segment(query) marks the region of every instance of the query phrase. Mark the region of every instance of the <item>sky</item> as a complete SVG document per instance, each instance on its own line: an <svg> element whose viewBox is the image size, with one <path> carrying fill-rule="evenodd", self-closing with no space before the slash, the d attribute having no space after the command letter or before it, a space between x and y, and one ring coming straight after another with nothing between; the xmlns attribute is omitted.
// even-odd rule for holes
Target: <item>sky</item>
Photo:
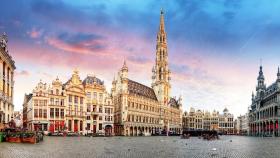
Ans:
<svg viewBox="0 0 280 158"><path fill-rule="evenodd" d="M226 106L235 116L246 113L250 104L252 93L255 89L261 58L265 77L265 82L268 86L276 80L277 68L280 64L280 1L254 0L176 0L172 1L162 0L97 0L93 1L89 0L72 1L68 0L27 0L23 1L15 0L2 0L0 12L0 33L6 32L9 38L8 45L9 52L15 61L16 66L14 96L15 111L21 109L25 92L29 94L40 80L49 84L57 77L64 82L68 80L76 67L79 71L82 80L89 74L93 74L105 82L106 88L110 92L112 81L125 60L129 69L129 78L149 86L151 85L152 67L155 61L156 35L159 28L160 9L163 8L165 15L165 27L167 34L169 62L171 73L172 96L183 96L183 109L188 111L192 107L210 111L217 110L221 112Z"/></svg>

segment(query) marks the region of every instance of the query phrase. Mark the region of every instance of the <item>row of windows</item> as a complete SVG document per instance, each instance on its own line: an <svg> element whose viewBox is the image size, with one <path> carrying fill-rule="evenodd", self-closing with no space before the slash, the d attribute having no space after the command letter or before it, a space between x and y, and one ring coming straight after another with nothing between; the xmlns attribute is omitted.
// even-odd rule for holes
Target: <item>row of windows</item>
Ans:
<svg viewBox="0 0 280 158"><path fill-rule="evenodd" d="M87 99L93 99L97 100L97 92L92 92L94 93L88 92L86 93ZM99 93L99 101L103 101L103 93Z"/></svg>
<svg viewBox="0 0 280 158"><path fill-rule="evenodd" d="M135 122L150 123L159 123L159 119L158 118L148 117L142 116L132 115L128 115L127 117L127 121L130 122Z"/></svg>
<svg viewBox="0 0 280 158"><path fill-rule="evenodd" d="M72 115L81 115L82 117L83 113L83 108L84 107L80 106L80 110L76 104L73 109L71 104L68 108L68 114L70 115L74 114Z"/></svg>
<svg viewBox="0 0 280 158"><path fill-rule="evenodd" d="M99 123L98 125L98 129L101 130L102 130L102 123ZM90 130L90 123L87 123L87 125L86 130ZM93 129L95 132L96 125L93 125Z"/></svg>
<svg viewBox="0 0 280 158"><path fill-rule="evenodd" d="M59 90L60 89L57 89L55 90L56 94L55 92L56 95L60 95ZM54 92L55 91L51 90L50 94L54 94ZM63 95L63 92L61 92L61 95Z"/></svg>
<svg viewBox="0 0 280 158"><path fill-rule="evenodd" d="M34 118L47 118L47 109L34 109Z"/></svg>
<svg viewBox="0 0 280 158"><path fill-rule="evenodd" d="M219 123L219 127L233 127L233 123Z"/></svg>
<svg viewBox="0 0 280 158"><path fill-rule="evenodd" d="M113 116L105 116L105 121L113 121ZM97 116L96 115L92 117L94 122L95 120L96 122ZM88 120L91 120L91 116L87 115L89 116L86 116L87 121ZM101 121L104 119L102 118L104 117L100 116L97 118Z"/></svg>
<svg viewBox="0 0 280 158"><path fill-rule="evenodd" d="M34 99L34 106L47 106L47 100L42 100Z"/></svg>
<svg viewBox="0 0 280 158"><path fill-rule="evenodd" d="M141 104L128 101L128 108L131 108L129 107L141 110L144 110L154 112L159 112L159 108L155 108L151 106Z"/></svg>
<svg viewBox="0 0 280 158"><path fill-rule="evenodd" d="M113 108L105 108L105 113L108 114L112 114L113 112Z"/></svg>
<svg viewBox="0 0 280 158"><path fill-rule="evenodd" d="M35 92L35 96L47 96L47 93L42 93L44 92L40 91L36 93Z"/></svg>
<svg viewBox="0 0 280 158"><path fill-rule="evenodd" d="M54 98L50 98L50 104L53 105L59 105L63 106L64 104L64 99ZM47 106L47 100L42 100L34 99L34 106Z"/></svg>
<svg viewBox="0 0 280 158"><path fill-rule="evenodd" d="M102 105L101 107L100 105L98 110L100 111L96 111L96 105L92 105L92 106L89 104L87 106L87 112L98 112L101 113L103 112L102 108L103 109ZM92 111L91 111L91 107L92 107Z"/></svg>
<svg viewBox="0 0 280 158"><path fill-rule="evenodd" d="M113 121L113 116L105 116L105 121Z"/></svg>
<svg viewBox="0 0 280 158"><path fill-rule="evenodd" d="M72 103L73 101L73 97L74 99L74 103L77 104L79 103L79 99L80 100L80 104L83 104L83 99L85 98L76 96L69 95L68 98L69 103Z"/></svg>
<svg viewBox="0 0 280 158"><path fill-rule="evenodd" d="M50 117L53 118L54 118L54 115L57 119L60 115L60 118L64 118L64 109L54 108L50 108Z"/></svg>
<svg viewBox="0 0 280 158"><path fill-rule="evenodd" d="M272 103L277 102L277 96L272 96L274 97L271 97L265 100L264 102L264 106L269 105Z"/></svg>
<svg viewBox="0 0 280 158"><path fill-rule="evenodd" d="M50 104L53 105L58 105L63 106L64 104L64 99L54 98L50 98Z"/></svg>

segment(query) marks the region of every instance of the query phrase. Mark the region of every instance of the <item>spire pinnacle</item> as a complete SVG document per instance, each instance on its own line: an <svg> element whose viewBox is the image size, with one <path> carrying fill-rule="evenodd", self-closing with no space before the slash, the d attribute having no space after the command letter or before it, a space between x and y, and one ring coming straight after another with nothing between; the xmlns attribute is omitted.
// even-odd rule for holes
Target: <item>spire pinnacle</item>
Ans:
<svg viewBox="0 0 280 158"><path fill-rule="evenodd" d="M128 70L128 68L126 64L126 60L124 58L124 64L123 62L122 70Z"/></svg>
<svg viewBox="0 0 280 158"><path fill-rule="evenodd" d="M77 66L75 69L74 67L73 73L77 75L79 72Z"/></svg>
<svg viewBox="0 0 280 158"><path fill-rule="evenodd" d="M263 79L264 81L264 77L262 69L262 65L260 65L259 73L258 80Z"/></svg>
<svg viewBox="0 0 280 158"><path fill-rule="evenodd" d="M122 65L126 66L126 60L124 58L124 64Z"/></svg>
<svg viewBox="0 0 280 158"><path fill-rule="evenodd" d="M277 79L277 82L280 82L280 70L278 65Z"/></svg>
<svg viewBox="0 0 280 158"><path fill-rule="evenodd" d="M165 32L164 23L164 13L163 9L161 9L160 16L160 30L161 32Z"/></svg>

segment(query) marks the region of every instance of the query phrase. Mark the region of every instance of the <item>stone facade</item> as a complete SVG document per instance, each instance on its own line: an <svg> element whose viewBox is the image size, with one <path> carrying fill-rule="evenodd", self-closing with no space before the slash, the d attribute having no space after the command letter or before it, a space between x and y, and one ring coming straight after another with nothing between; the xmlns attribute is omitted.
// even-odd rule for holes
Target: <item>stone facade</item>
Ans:
<svg viewBox="0 0 280 158"><path fill-rule="evenodd" d="M24 121L23 123L24 127L29 129L30 130L39 130L47 131L48 129L48 116L47 118L48 110L48 99L49 101L48 94L49 96L47 84L40 81L33 90L34 91L30 94L25 94L24 102L23 107L24 117Z"/></svg>
<svg viewBox="0 0 280 158"><path fill-rule="evenodd" d="M183 129L186 130L215 130L219 132L219 133L228 134L234 134L234 126L233 115L229 113L227 109L225 108L223 112L223 114L219 114L219 112L214 110L212 113L208 112L209 111L195 110L194 108L190 108L190 112L184 112L182 117Z"/></svg>
<svg viewBox="0 0 280 158"><path fill-rule="evenodd" d="M7 42L8 44L8 38L6 34L4 32L4 34L0 36L0 86L0 131L3 127L4 129L4 124L9 122L10 121L11 121L14 109L13 99L14 93L14 70L16 69L14 60L12 58L9 54L8 47Z"/></svg>
<svg viewBox="0 0 280 158"><path fill-rule="evenodd" d="M87 133L95 133L100 134L113 135L113 122L114 108L112 102L111 95L107 92L103 81L92 75L88 75L83 82L84 88L85 86L86 98L86 104L87 108L86 113L86 127Z"/></svg>
<svg viewBox="0 0 280 158"><path fill-rule="evenodd" d="M277 77L275 82L270 85L271 86L266 87L265 82L264 74L263 73L262 66L260 66L259 74L257 79L256 94L252 93L252 103L250 107L249 108L249 135L254 136L279 136L280 128L279 130L280 112L279 108L280 102L280 71L278 66L278 68Z"/></svg>
<svg viewBox="0 0 280 158"><path fill-rule="evenodd" d="M128 76L128 67L124 61L123 67L119 70L117 78L112 81L112 91L113 101L115 108L115 133L118 135L125 135L129 136L138 135L146 135L164 133L180 133L182 124L182 111L181 96L178 99L170 97L171 88L170 81L171 80L170 75L171 73L168 66L167 39L164 24L164 20L163 11L161 11L160 21L160 25L157 37L156 58L156 63L152 70L153 73L152 80L153 78L152 87L149 87L129 79Z"/></svg>
<svg viewBox="0 0 280 158"><path fill-rule="evenodd" d="M85 92L84 87L80 78L77 70L75 70L70 79L63 85L66 95L66 100L67 98L66 105L66 126L68 130L68 131L77 132L83 132L85 127L84 125L86 118L86 109L85 96Z"/></svg>
<svg viewBox="0 0 280 158"><path fill-rule="evenodd" d="M65 131L85 134L88 133L94 133L113 134L113 114L114 109L112 104L111 95L107 93L103 82L97 78L88 76L83 82L80 78L77 70L75 70L69 80L64 84L57 78L53 81L51 85L49 86L41 81L39 82L31 94L26 94L24 99L23 108L23 126L29 130L39 130L51 132ZM98 124L98 130L95 129Z"/></svg>
<svg viewBox="0 0 280 158"><path fill-rule="evenodd" d="M47 115L49 123L49 129L47 129L51 132L58 131L63 131L66 127L65 116L66 118L66 100L67 94L64 88L62 83L59 79L58 76L52 83L50 87L48 89L48 100L47 104L48 108L47 109Z"/></svg>
<svg viewBox="0 0 280 158"><path fill-rule="evenodd" d="M249 131L249 116L247 112L245 115L239 115L241 116L237 117L236 124L236 134L239 135L248 135Z"/></svg>

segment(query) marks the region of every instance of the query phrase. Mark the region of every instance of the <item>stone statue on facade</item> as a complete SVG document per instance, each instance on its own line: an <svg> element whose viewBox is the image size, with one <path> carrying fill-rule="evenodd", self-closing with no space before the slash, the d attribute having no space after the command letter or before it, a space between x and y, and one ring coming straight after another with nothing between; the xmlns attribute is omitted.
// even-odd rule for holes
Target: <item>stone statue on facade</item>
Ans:
<svg viewBox="0 0 280 158"><path fill-rule="evenodd" d="M5 49L6 52L8 52L7 46L8 40L8 38L5 32L4 31L3 35L0 36L0 46Z"/></svg>

